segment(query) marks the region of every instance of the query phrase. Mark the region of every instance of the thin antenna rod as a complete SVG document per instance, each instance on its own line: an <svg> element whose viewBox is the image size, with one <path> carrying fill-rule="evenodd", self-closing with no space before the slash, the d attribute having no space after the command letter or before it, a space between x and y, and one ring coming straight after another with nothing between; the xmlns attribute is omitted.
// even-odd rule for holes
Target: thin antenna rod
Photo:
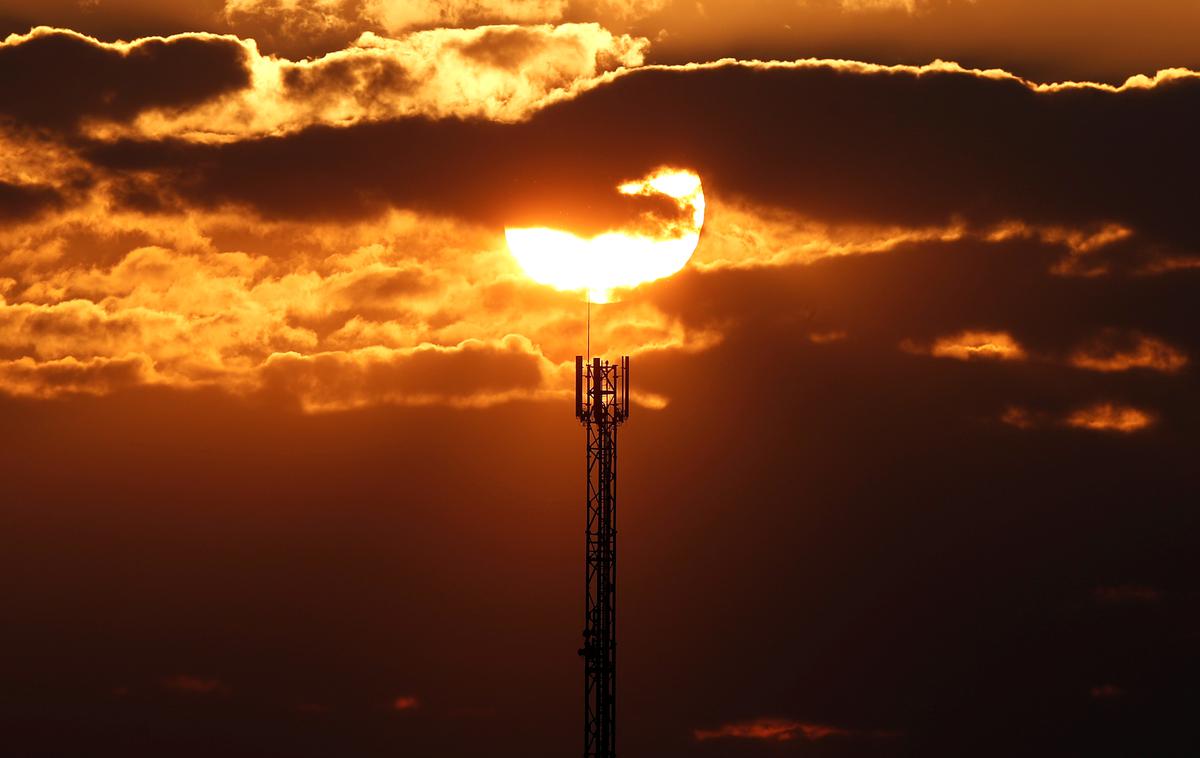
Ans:
<svg viewBox="0 0 1200 758"><path fill-rule="evenodd" d="M591 359L590 340L590 312L591 308L590 293L590 289L586 289L587 306L587 352L588 362L590 363Z"/></svg>

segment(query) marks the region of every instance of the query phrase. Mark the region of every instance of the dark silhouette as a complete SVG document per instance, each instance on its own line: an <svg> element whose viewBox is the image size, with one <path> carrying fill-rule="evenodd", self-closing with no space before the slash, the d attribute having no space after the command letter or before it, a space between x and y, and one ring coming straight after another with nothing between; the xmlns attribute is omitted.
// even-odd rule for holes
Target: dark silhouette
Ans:
<svg viewBox="0 0 1200 758"><path fill-rule="evenodd" d="M584 697L584 758L612 758L615 754L615 660L616 498L616 429L629 415L628 377L629 357L623 357L619 366L596 357L586 366L582 356L576 356L576 414L587 430L587 513L585 575L585 622L583 647L579 651L585 662Z"/></svg>

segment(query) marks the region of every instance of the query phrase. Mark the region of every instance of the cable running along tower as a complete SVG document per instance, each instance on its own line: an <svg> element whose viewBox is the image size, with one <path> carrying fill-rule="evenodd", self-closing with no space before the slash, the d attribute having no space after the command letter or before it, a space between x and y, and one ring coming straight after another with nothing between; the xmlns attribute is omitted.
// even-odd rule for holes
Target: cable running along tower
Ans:
<svg viewBox="0 0 1200 758"><path fill-rule="evenodd" d="M577 417L586 429L587 451L585 594L585 620L582 648L578 651L584 660L584 758L615 758L615 634L616 618L615 597L616 563L616 473L617 429L629 416L629 358L625 355L617 365L595 358L586 364L582 356L576 356L575 404Z"/></svg>

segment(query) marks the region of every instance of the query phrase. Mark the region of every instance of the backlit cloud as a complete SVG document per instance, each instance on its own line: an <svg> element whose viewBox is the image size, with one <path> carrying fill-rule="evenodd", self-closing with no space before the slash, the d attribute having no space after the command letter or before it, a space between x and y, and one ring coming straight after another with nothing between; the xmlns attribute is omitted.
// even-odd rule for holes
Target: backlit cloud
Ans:
<svg viewBox="0 0 1200 758"><path fill-rule="evenodd" d="M518 23L532 23L557 20L562 17L567 5L566 0L363 0L363 16L380 24L390 32L424 26L454 26L501 20Z"/></svg>
<svg viewBox="0 0 1200 758"><path fill-rule="evenodd" d="M477 406L517 399L559 396L570 390L573 355L585 345L586 308L574 295L528 281L510 255L499 232L408 214L392 214L379 222L347 230L335 225L268 224L248 234L242 216L194 214L138 226L138 217L110 216L102 220L66 214L59 225L1 232L0 239L12 252L0 260L0 391L26 397L97 394L146 385L182 388L214 387L240 394L268 391L292 398L305 410L331 410L383 403ZM596 309L593 337L604 349L633 355L704 349L720 339L712 330L688 328L641 298ZM165 244L113 249L112 261L85 262L107 238L144 240L148 236ZM212 237L234 239L256 252L224 252ZM635 400L648 407L664 407L666 399L643 391Z"/></svg>
<svg viewBox="0 0 1200 758"><path fill-rule="evenodd" d="M345 125L401 117L476 117L503 121L518 119L556 99L569 96L605 72L642 63L647 40L627 35L616 35L594 23L422 30L391 39L367 31L344 49L310 60L293 61L261 54L254 41L203 32L107 43L69 30L39 27L23 35L10 35L0 46L0 111L22 122L64 129L81 128L94 137L110 139L119 136L178 137L197 140L228 140L293 131L315 124Z"/></svg>
<svg viewBox="0 0 1200 758"><path fill-rule="evenodd" d="M253 78L249 86L191 109L148 112L126 127L94 130L96 136L141 135L153 137L181 136L197 140L228 140L295 131L315 124L344 125L405 117L480 118L503 121L517 120L555 100L570 95L606 71L642 63L646 40L612 33L594 23L527 26L495 26L470 29L433 29L391 38L365 32L348 47L310 61L295 61L260 55L252 45L248 52Z"/></svg>
<svg viewBox="0 0 1200 758"><path fill-rule="evenodd" d="M551 397L565 389L587 316L575 298L530 280L505 249L503 228L548 228L586 238L680 215L680 204L648 192L615 193L614 186L667 165L704 182L706 210L691 202L689 285L715 288L764 268L781 270L878 253L931 256L947 251L1011 250L1027 281L1114 279L1162 254L1185 256L1193 226L1168 198L1187 176L1191 153L1128 156L1079 142L1080 128L1106 146L1117 132L1137 141L1141 123L1178 123L1153 116L1197 97L1196 75L1181 68L1112 85L1079 82L1043 85L995 69L975 70L939 60L924 66L891 66L843 60L744 61L644 66L645 41L592 23L423 30L390 37L367 33L346 48L305 61L263 55L252 41L220 35L188 35L111 43L44 27L0 45L11 61L49 46L65 51L68 68L98 59L97 87L110 75L113 96L54 106L11 103L0 164L0 193L11 190L13 222L0 229L0 356L9 393L42 396L146 384L282 392L312 411L387 402L483 405L518 398ZM1178 373L1187 365L1188 340L1083 322L1048 337L1023 318L1007 273L989 275L989 297L970 302L947 291L911 329L888 335L851 314L852 289L840 290L803 330L824 343L879 339L934 358L1019 360L1111 372L1133 367ZM694 317L664 281L607 308L593 335L614 352L694 351L715 345L737 326L738 315ZM165 92L153 69L184 65L174 59L207 61L188 93ZM952 116L879 131L884 103ZM1028 427L1068 424L1061 406L1044 418L1015 396L1007 421ZM499 384L455 384L458 361L495 362ZM795 324L820 293L808 292L778 310ZM1015 170L1010 156L1032 150L1037 182ZM1078 418L1073 426L1120 428L1125 422ZM1072 176L1072 203L1053 181ZM1148 165L1155 166L1155 182L1135 181ZM643 399L660 407L668 398L647 391Z"/></svg>
<svg viewBox="0 0 1200 758"><path fill-rule="evenodd" d="M11 35L0 47L0 71L33 70L37 76L11 77L4 109L23 120L65 127L85 123L89 134L103 138L122 136L177 137L201 140L227 140L295 131L314 124L340 125L413 116L483 118L502 121L520 120L553 103L604 85L631 71L702 72L738 67L751 70L842 71L849 73L907 75L956 74L1015 84L1039 93L1090 90L1118 93L1196 77L1187 69L1164 70L1151 77L1137 74L1119 86L1087 82L1036 84L999 69L971 69L940 60L923 66L885 65L843 60L739 61L643 66L648 39L612 32L595 22L426 29L390 37L366 30L345 48L306 61L261 54L254 40L198 32L109 44L69 30L39 27L24 35ZM37 91L77 88L79 97L38 98ZM54 79L76 67L88 69L85 76ZM50 57L69 62L50 69L39 62ZM325 8L323 3L294 6Z"/></svg>
<svg viewBox="0 0 1200 758"><path fill-rule="evenodd" d="M223 16L234 28L293 39L299 37L341 32L375 31L394 35L410 31L435 28L476 26L488 24L531 24L559 22L565 18L632 22L664 9L670 0L224 0Z"/></svg>
<svg viewBox="0 0 1200 758"><path fill-rule="evenodd" d="M781 266L812 263L824 257L889 252L901 245L924 242L949 242L965 238L971 232L961 224L910 227L901 225L845 224L829 223L780 208L758 206L721 198L705 227L705 243L698 251L692 263L700 270L711 270Z"/></svg>
<svg viewBox="0 0 1200 758"><path fill-rule="evenodd" d="M1098 145L1138 130L1155 110L1170 110L1200 92L1191 71L1167 72L1115 86L1087 83L1039 85L997 70L972 70L941 61L924 66L883 66L850 61L722 62L676 66L637 66L640 44L589 25L529 30L501 28L420 32L400 40L375 39L305 64L263 59L265 84L173 115L152 111L106 136L157 137L90 146L87 155L103 173L141 173L176 201L213 208L237 204L265 217L363 219L390 207L453 215L494 225L551 226L594 235L628 222L638 213L610 196L612 184L666 163L697 172L722 206L776 214L787 245L779 250L761 244L762 257L786 261L828 250L887 249L907 241L988 238L996 243L1032 237L1064 248L1065 271L1093 274L1109 271L1112 261L1095 257L1119 251L1142 264L1168 248L1186 251L1194 231L1169 199L1186 184L1188 160L1165 149L1157 156L1104 152L1081 145L1075 135L1112 128L1113 135L1093 135ZM882 102L908 102L919 112L951 112L954 117L886 131ZM508 66L510 37L533 35L532 58L568 61L561 66ZM397 64L398 49L429 49L430 72ZM712 265L749 265L721 250L720 218L714 213ZM1020 173L1003 157L1030 150L1029 164L1047 168L1037 178ZM1121 190L1150 166L1157 172L1138 194ZM766 164L745 153L746 144L773 156ZM229 144L193 144L164 139L171 136ZM1026 132L1040 135L1031 145L1013 141ZM1057 177L1090 177L1067 188ZM867 125L868 135L844 128L851 123ZM949 100L974 102L974 106L950 109ZM1148 145L1183 144L1172 137ZM809 227L788 227L796 217ZM444 118L435 124L414 115Z"/></svg>

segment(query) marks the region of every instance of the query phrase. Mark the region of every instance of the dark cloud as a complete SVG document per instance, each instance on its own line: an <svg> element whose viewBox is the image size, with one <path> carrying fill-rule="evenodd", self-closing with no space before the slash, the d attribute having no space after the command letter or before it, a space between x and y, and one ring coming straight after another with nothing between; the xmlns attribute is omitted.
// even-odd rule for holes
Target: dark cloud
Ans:
<svg viewBox="0 0 1200 758"><path fill-rule="evenodd" d="M1017 219L1028 223L1088 226L1111 222L1129 225L1137 236L1188 251L1199 241L1185 197L1200 160L1191 138L1200 108L1200 79L1183 78L1119 92L1082 88L1037 92L1016 80L942 71L859 72L837 66L763 69L744 65L711 69L635 71L574 100L549 107L525 123L407 120L342 129L312 128L298 135L219 146L131 143L95 147L93 159L115 170L137 168L186 173L181 190L197 204L243 203L268 216L362 217L388 205L453 214L498 224L542 219L585 229L603 228L630 214L633 204L611 192L616 183L664 163L696 168L711 193L794 210L826 221L942 225L958 218L979 226Z"/></svg>
<svg viewBox="0 0 1200 758"><path fill-rule="evenodd" d="M0 220L9 221L20 221L34 218L42 212L63 206L63 197L56 189L42 185L16 184L0 181Z"/></svg>
<svg viewBox="0 0 1200 758"><path fill-rule="evenodd" d="M749 8L737 0L708 0L699 7L689 3L670 3L667 12L633 27L648 36L665 27L669 33L655 45L655 62L683 62L732 56L763 59L790 59L813 56L914 64L936 59L955 60L975 66L1004 68L1043 81L1088 80L1119 83L1132 73L1149 73L1172 66L1200 66L1200 59L1190 41L1200 27L1200 8L1173 0L1061 0L1051 3L1029 0L763 0ZM1093 44L1101 36L1108 44Z"/></svg>
<svg viewBox="0 0 1200 758"><path fill-rule="evenodd" d="M133 174L128 174L113 177L109 189L110 196L117 207L133 211L146 216L158 214L177 213L183 211L185 207L169 189L161 186L150 178Z"/></svg>
<svg viewBox="0 0 1200 758"><path fill-rule="evenodd" d="M73 129L85 118L126 121L149 109L183 108L249 84L246 48L237 40L209 35L185 35L165 39L149 38L130 43L102 44L73 32L38 27L24 39L10 40L0 47L0 113L25 124L58 129Z"/></svg>

